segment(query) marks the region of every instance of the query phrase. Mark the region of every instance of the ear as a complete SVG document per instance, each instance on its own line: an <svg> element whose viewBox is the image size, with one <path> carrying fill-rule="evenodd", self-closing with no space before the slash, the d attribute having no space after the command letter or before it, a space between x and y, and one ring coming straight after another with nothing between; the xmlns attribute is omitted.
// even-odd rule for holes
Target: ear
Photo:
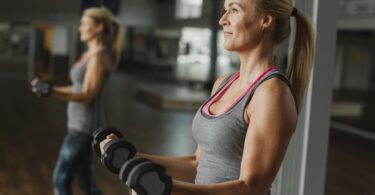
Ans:
<svg viewBox="0 0 375 195"><path fill-rule="evenodd" d="M101 24L97 24L95 27L95 32L98 33L102 32L104 28L103 24L99 23Z"/></svg>
<svg viewBox="0 0 375 195"><path fill-rule="evenodd" d="M272 25L274 21L274 16L272 14L268 13L264 13L261 20L261 25L263 29L270 28Z"/></svg>

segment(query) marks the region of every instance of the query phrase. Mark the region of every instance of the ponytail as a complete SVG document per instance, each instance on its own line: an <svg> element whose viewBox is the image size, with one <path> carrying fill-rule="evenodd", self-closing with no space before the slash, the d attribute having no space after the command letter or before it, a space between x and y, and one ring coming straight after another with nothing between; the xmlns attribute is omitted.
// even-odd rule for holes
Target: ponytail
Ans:
<svg viewBox="0 0 375 195"><path fill-rule="evenodd" d="M291 30L291 26L290 21L291 17L295 17L296 21L296 30L294 44L288 67L286 72L293 89L298 107L301 108L303 101L305 90L309 81L310 73L311 72L315 49L315 35L309 18L303 13L294 8L291 0L253 0L256 10L260 13L266 13L264 12L272 13L275 17L275 27L273 33L273 43L276 45L287 39L289 37Z"/></svg>
<svg viewBox="0 0 375 195"><path fill-rule="evenodd" d="M287 70L287 76L291 83L293 89L295 93L298 108L301 108L303 101L305 90L309 81L310 75L312 68L313 61L315 49L315 41L314 32L310 20L301 12L297 12L293 15L296 20L296 30L294 44L289 64Z"/></svg>
<svg viewBox="0 0 375 195"><path fill-rule="evenodd" d="M112 21L113 30L111 44L111 57L112 61L111 66L111 70L115 70L120 61L121 57L122 47L123 49L124 37L124 30L116 21Z"/></svg>

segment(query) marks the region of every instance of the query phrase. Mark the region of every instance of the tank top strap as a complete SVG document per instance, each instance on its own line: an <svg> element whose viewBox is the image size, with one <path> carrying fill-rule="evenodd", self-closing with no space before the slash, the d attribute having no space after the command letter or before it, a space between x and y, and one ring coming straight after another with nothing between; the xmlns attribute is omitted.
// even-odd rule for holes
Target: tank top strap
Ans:
<svg viewBox="0 0 375 195"><path fill-rule="evenodd" d="M242 109L245 109L247 104L250 102L257 88L266 81L272 78L276 78L275 77L281 80L285 83L286 83L290 90L292 94L295 104L297 110L297 112L299 108L298 107L296 96L294 91L289 80L285 75L280 69L276 69L272 71L271 71L255 84L254 86L245 97L241 100L242 102Z"/></svg>
<svg viewBox="0 0 375 195"><path fill-rule="evenodd" d="M74 63L74 67L81 65L86 65L90 59L91 58L96 54L99 52L108 50L104 47L99 47L101 48L98 48L90 52L88 51L84 51L86 52L82 53L81 57Z"/></svg>
<svg viewBox="0 0 375 195"><path fill-rule="evenodd" d="M235 77L239 74L239 71L232 73L227 76L219 85L215 92L215 94L223 89L223 86L224 88L227 84L229 82ZM213 94L212 96L214 96Z"/></svg>
<svg viewBox="0 0 375 195"><path fill-rule="evenodd" d="M235 77L239 74L239 71L235 72L230 74L224 79L223 80L219 85L215 92L205 101L204 101L202 105L204 105L217 95L217 94L221 92L222 90L228 83L229 82Z"/></svg>

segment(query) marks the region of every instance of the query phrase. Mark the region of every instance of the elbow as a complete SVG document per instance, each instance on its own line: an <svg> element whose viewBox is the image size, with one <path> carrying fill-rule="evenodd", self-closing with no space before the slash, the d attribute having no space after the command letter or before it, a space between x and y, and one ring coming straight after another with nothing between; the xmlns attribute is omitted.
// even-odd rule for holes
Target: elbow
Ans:
<svg viewBox="0 0 375 195"><path fill-rule="evenodd" d="M94 96L90 94L82 94L81 98L80 98L79 102L87 106L88 105L92 104L94 100Z"/></svg>
<svg viewBox="0 0 375 195"><path fill-rule="evenodd" d="M93 98L85 98L80 102L83 104L87 106L91 104L92 104L93 100Z"/></svg>
<svg viewBox="0 0 375 195"><path fill-rule="evenodd" d="M190 159L190 163L195 167L199 166L198 165L198 158L196 156L192 156Z"/></svg>
<svg viewBox="0 0 375 195"><path fill-rule="evenodd" d="M260 179L254 178L255 179L240 180L242 188L245 190L243 191L247 193L246 194L262 195L266 195L267 194L269 190L269 186L265 185Z"/></svg>
<svg viewBox="0 0 375 195"><path fill-rule="evenodd" d="M192 168L192 172L194 176L194 180L197 173L198 161L199 159L195 156L194 156L190 158L190 164Z"/></svg>

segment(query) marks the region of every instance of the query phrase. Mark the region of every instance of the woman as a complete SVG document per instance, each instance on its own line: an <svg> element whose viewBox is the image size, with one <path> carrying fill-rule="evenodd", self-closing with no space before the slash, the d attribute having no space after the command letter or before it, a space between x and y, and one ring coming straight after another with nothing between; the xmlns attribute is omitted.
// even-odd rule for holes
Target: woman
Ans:
<svg viewBox="0 0 375 195"><path fill-rule="evenodd" d="M71 189L71 184L75 178L86 195L101 194L94 181L92 153L91 148L91 135L93 130L102 125L101 116L101 102L102 90L111 71L115 69L115 65L119 62L123 36L119 31L119 25L113 21L112 15L108 9L101 7L99 8L90 8L85 10L81 18L79 29L80 35L80 40L88 46L87 51L83 53L80 59L75 63L71 69L70 75L73 85L71 86L54 86L51 90L51 95L63 101L69 102L67 111L68 125L68 132L61 147L58 159L53 174L54 194L61 195L72 194Z"/></svg>
<svg viewBox="0 0 375 195"><path fill-rule="evenodd" d="M192 127L193 135L198 145L195 155L182 157L162 157L140 153L136 155L152 160L166 167L168 175L174 178L172 194L230 194L263 195L269 193L271 185L283 159L292 135L296 127L299 108L302 104L305 89L309 79L313 59L314 43L314 36L310 22L303 13L297 11L289 0L225 0L224 13L219 22L224 31L224 46L227 50L236 52L241 60L240 69L237 73L220 77L215 83L212 90L212 96L204 103L195 116ZM296 34L294 46L286 78L273 63L273 47L289 37L290 31L290 17L296 17ZM116 136L111 135L101 143L101 147Z"/></svg>

